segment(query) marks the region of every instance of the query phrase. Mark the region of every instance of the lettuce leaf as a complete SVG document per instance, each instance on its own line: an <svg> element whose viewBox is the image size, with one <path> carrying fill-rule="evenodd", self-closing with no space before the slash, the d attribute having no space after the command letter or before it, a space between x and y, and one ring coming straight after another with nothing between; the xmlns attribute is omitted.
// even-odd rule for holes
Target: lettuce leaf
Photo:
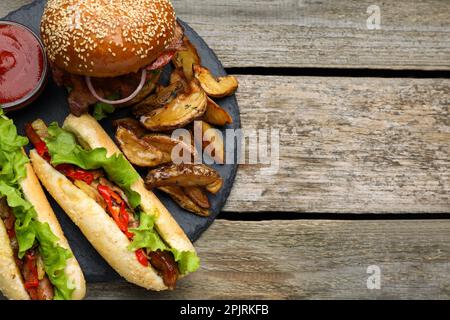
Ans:
<svg viewBox="0 0 450 320"><path fill-rule="evenodd" d="M52 232L48 223L41 223L35 220L33 224L39 244L39 251L43 259L45 272L54 286L55 290L54 300L68 300L70 299L75 288L73 284L69 283L68 279L64 271L66 266L66 260L72 257L72 255L69 250L63 248L54 244L59 240Z"/></svg>
<svg viewBox="0 0 450 320"><path fill-rule="evenodd" d="M184 275L196 271L200 265L200 260L196 253L191 251L181 251L167 246L156 231L154 227L155 223L156 215L151 215L144 213L140 213L140 224L138 228L129 229L134 235L133 240L127 249L134 251L143 248L149 249L151 251L155 251L159 250L172 252L175 260L177 262L180 273Z"/></svg>
<svg viewBox="0 0 450 320"><path fill-rule="evenodd" d="M111 114L115 111L115 107L112 105L103 102L99 102L94 105L93 117L98 121L103 119L107 117L107 115Z"/></svg>
<svg viewBox="0 0 450 320"><path fill-rule="evenodd" d="M115 110L115 106L112 105L107 103L102 102L98 102L94 105L93 116L96 120L101 120L107 117L107 115L112 114ZM107 100L118 100L120 97L119 93L117 93L107 97Z"/></svg>
<svg viewBox="0 0 450 320"><path fill-rule="evenodd" d="M22 149L28 143L28 139L17 134L17 130L12 121L5 117L0 108L0 197L6 197L7 202L16 218L15 230L19 248L18 257L22 258L27 250L31 248L37 243L39 244L39 251L42 257L44 264L44 268L55 290L55 299L70 299L74 290L69 282L68 278L64 271L67 263L66 261L72 256L69 250L65 249L58 245L57 241L59 240L53 233L47 223L42 223L37 220L37 214L31 203L25 199L20 186L20 182L25 178L27 173L25 165L30 161L23 152Z"/></svg>
<svg viewBox="0 0 450 320"><path fill-rule="evenodd" d="M200 266L200 260L198 256L195 252L189 251L181 251L171 248L170 250L174 256L175 260L176 262L177 260L179 270L182 275L185 275L189 273L195 272Z"/></svg>
<svg viewBox="0 0 450 320"><path fill-rule="evenodd" d="M151 251L163 250L161 251L167 250L167 247L159 235L154 228L155 222L155 216L144 213L140 213L140 224L138 228L131 228L130 232L134 233L133 240L129 246L128 249L132 251L135 251L141 248L147 248Z"/></svg>
<svg viewBox="0 0 450 320"><path fill-rule="evenodd" d="M4 181L0 181L0 197L6 197L8 205L12 210L16 218L15 228L16 236L19 246L19 250L18 254L19 258L23 258L25 252L31 248L34 244L36 236L32 223L36 217L36 213L31 203L25 200L22 194L16 186L16 188L9 185Z"/></svg>
<svg viewBox="0 0 450 320"><path fill-rule="evenodd" d="M75 136L71 133L59 127L57 123L53 123L48 127L49 137L45 139L49 152L51 156L53 165L64 164L72 164L86 170L90 170L103 168L110 179L116 183L126 194L131 205L135 208L139 206L140 202L140 195L132 190L131 186L140 178L139 174L135 171L131 164L127 161L123 155L114 155L108 158L106 148L99 148L91 150L86 150L79 145Z"/></svg>

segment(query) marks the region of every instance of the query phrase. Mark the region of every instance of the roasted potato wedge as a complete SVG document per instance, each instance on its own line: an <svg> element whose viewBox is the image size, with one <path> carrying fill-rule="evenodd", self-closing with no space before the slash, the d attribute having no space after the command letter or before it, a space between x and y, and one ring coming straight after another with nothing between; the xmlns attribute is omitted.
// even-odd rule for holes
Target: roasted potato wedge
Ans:
<svg viewBox="0 0 450 320"><path fill-rule="evenodd" d="M200 207L205 209L209 209L211 206L208 197L203 188L197 187L183 187L183 192L195 203Z"/></svg>
<svg viewBox="0 0 450 320"><path fill-rule="evenodd" d="M136 105L133 109L133 113L138 117L139 117L152 112L155 109L163 107L168 104L176 98L178 94L184 91L185 89L183 82L179 81L172 84L166 87L162 87L154 94L150 96L140 103Z"/></svg>
<svg viewBox="0 0 450 320"><path fill-rule="evenodd" d="M225 158L225 150L223 137L221 132L204 121L196 121L194 125L195 126L200 124L202 127L202 141L196 141L196 145L202 145L202 149L207 152L214 161L218 164L224 164ZM200 137L196 137L197 139Z"/></svg>
<svg viewBox="0 0 450 320"><path fill-rule="evenodd" d="M178 68L173 70L170 76L169 84L172 84L180 81L183 82L186 86L187 88L188 81L187 81L182 68Z"/></svg>
<svg viewBox="0 0 450 320"><path fill-rule="evenodd" d="M198 206L189 196L184 193L182 188L175 186L166 186L158 188L158 189L166 193L181 207L188 211L203 217L207 217L211 214L208 209Z"/></svg>
<svg viewBox="0 0 450 320"><path fill-rule="evenodd" d="M119 146L129 161L133 164L142 167L152 167L160 165L163 161L163 156L162 152L144 140L139 138L130 130L124 127L118 126L116 133L116 138L119 144Z"/></svg>
<svg viewBox="0 0 450 320"><path fill-rule="evenodd" d="M208 96L208 99L206 111L204 115L203 116L203 120L210 124L219 126L223 126L227 124L231 124L233 122L232 118L226 110L225 110L214 101L210 98Z"/></svg>
<svg viewBox="0 0 450 320"><path fill-rule="evenodd" d="M118 128L118 127L122 127L127 129L131 131L139 138L143 137L147 132L148 131L144 128L142 126L138 120L131 118L124 118L113 121L113 127Z"/></svg>
<svg viewBox="0 0 450 320"><path fill-rule="evenodd" d="M207 186L206 185L206 190L209 192L213 194L217 194L221 189L223 186L223 179L220 179L218 180Z"/></svg>
<svg viewBox="0 0 450 320"><path fill-rule="evenodd" d="M199 186L207 186L212 184L221 178L217 171L203 164L178 164L180 165L171 164L169 165L165 165L149 171L145 181L146 185L149 189L166 186L194 187Z"/></svg>
<svg viewBox="0 0 450 320"><path fill-rule="evenodd" d="M199 81L201 86L206 93L209 97L218 98L229 96L235 93L238 88L238 80L233 76L228 76L215 78L208 69L197 64L193 66L194 76Z"/></svg>
<svg viewBox="0 0 450 320"><path fill-rule="evenodd" d="M190 91L179 95L172 101L164 107L158 108L140 117L140 121L148 130L155 131L167 131L182 127L196 119L201 117L205 113L207 104L207 97L205 93L198 84L197 81L194 80L189 83Z"/></svg>
<svg viewBox="0 0 450 320"><path fill-rule="evenodd" d="M161 74L162 73L158 70L153 71L148 78L148 79L143 88L136 97L129 101L123 104L118 105L118 108L124 107L131 106L140 102L143 100L154 91L160 78Z"/></svg>
<svg viewBox="0 0 450 320"><path fill-rule="evenodd" d="M187 80L190 81L194 78L193 69L193 64L199 65L201 64L201 60L196 49L185 35L183 41L184 46L187 50L181 50L177 52L172 60L176 68L182 68L182 69Z"/></svg>
<svg viewBox="0 0 450 320"><path fill-rule="evenodd" d="M143 137L144 140L158 149L163 153L163 159L164 163L172 162L172 151L175 146L179 145L184 153L179 157L183 157L186 151L189 155L189 159L192 161L197 154L195 147L182 141L174 139L168 135L160 134L148 134Z"/></svg>

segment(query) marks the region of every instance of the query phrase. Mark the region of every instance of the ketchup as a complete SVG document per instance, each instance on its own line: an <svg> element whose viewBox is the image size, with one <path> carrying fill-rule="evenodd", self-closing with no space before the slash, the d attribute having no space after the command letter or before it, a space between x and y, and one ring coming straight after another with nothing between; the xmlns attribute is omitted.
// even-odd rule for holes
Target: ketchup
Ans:
<svg viewBox="0 0 450 320"><path fill-rule="evenodd" d="M45 57L40 43L33 33L23 26L7 22L0 22L0 104L9 104L28 97L33 94L33 91L38 88L44 75L44 71Z"/></svg>

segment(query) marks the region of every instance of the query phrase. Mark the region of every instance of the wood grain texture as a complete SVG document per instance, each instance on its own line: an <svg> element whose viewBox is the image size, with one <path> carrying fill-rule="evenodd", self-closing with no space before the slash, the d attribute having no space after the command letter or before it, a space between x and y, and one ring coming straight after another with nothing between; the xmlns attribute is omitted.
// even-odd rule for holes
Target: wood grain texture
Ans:
<svg viewBox="0 0 450 320"><path fill-rule="evenodd" d="M357 68L422 69L450 69L450 1L444 0L404 0L379 2L352 0L339 1L291 0L250 0L246 1L236 0L223 1L219 0L204 1L200 0L173 0L178 15L192 26L206 41L218 55L226 67L308 67ZM372 4L379 4L381 11L381 30L368 30L367 25L368 14L366 9Z"/></svg>
<svg viewBox="0 0 450 320"><path fill-rule="evenodd" d="M227 1L215 0L173 0L177 15L187 22L201 35L217 54L226 67L311 67L356 68L425 69L450 70L450 2L446 0L408 0L388 1L381 3L353 0L337 1L291 0L231 0ZM381 10L381 30L371 30L367 29L367 7L377 3ZM27 0L3 0L0 4L0 16L31 1Z"/></svg>
<svg viewBox="0 0 450 320"><path fill-rule="evenodd" d="M201 270L179 282L179 287L173 292L157 293L149 292L123 282L104 284L89 284L88 289L88 299L271 299L350 299L354 298L375 299L450 299L450 275L449 271L450 249L449 237L450 221L429 220L395 221L329 221L323 220L307 221L234 222L217 220L198 242L197 246L202 262ZM368 290L366 284L368 276L367 267L371 265L378 265L381 269L381 290Z"/></svg>
<svg viewBox="0 0 450 320"><path fill-rule="evenodd" d="M225 210L237 212L250 211L282 211L348 213L450 213L450 79L399 79L254 76L239 76L240 88L238 92L243 129L280 129L280 158L279 171L275 174L266 174L260 171L265 165L242 165Z"/></svg>
<svg viewBox="0 0 450 320"><path fill-rule="evenodd" d="M16 10L23 6L33 2L33 0L2 0L0 3L0 17L6 16L9 12Z"/></svg>

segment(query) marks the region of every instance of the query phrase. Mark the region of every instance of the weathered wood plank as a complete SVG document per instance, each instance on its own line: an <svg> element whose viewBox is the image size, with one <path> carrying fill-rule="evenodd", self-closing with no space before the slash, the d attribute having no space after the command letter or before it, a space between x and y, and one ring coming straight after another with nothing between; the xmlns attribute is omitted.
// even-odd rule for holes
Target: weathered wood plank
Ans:
<svg viewBox="0 0 450 320"><path fill-rule="evenodd" d="M432 0L420 1L411 0L389 1L378 3L350 0L343 1L283 0L275 1L269 0L231 1L173 0L178 15L192 26L216 52L227 67L308 67L361 68L420 69L450 69L450 2L445 0ZM367 28L368 6L378 4L381 11L381 30L371 30Z"/></svg>
<svg viewBox="0 0 450 320"><path fill-rule="evenodd" d="M173 2L179 17L188 22L218 54L226 67L309 67L362 68L423 69L450 69L450 2L446 0L402 0L379 3L381 11L381 30L371 30L367 29L367 7L373 3L354 0L337 1L289 0L250 0L246 1L236 0L223 1L217 0L174 0ZM27 0L3 0L0 4L0 16L31 1Z"/></svg>
<svg viewBox="0 0 450 320"><path fill-rule="evenodd" d="M353 298L376 299L450 299L450 278L449 266L450 254L450 220L347 221L337 220L243 222L217 220L196 244L203 264L199 271L180 281L176 291L159 293L149 292L125 282L88 284L88 299L314 299L349 299ZM367 290L367 267L377 265L381 270L381 290Z"/></svg>
<svg viewBox="0 0 450 320"><path fill-rule="evenodd" d="M450 79L402 79L301 77L239 76L241 87L238 93L243 129L280 129L280 161L278 174L270 175L262 173L259 165L244 165L240 167L236 183L226 206L225 211L285 211L351 213L450 213Z"/></svg>
<svg viewBox="0 0 450 320"><path fill-rule="evenodd" d="M196 244L203 264L200 271L182 280L175 292L152 293L125 283L89 284L88 298L93 299L305 299L349 299L354 298L381 299L450 299L450 276L448 262L450 258L450 221L441 220L383 221L282 221L260 222L234 222L218 220ZM374 264L381 268L381 290L367 290L367 267Z"/></svg>
<svg viewBox="0 0 450 320"><path fill-rule="evenodd" d="M34 1L32 0L2 0L0 4L0 17L6 16L8 13L21 7Z"/></svg>

